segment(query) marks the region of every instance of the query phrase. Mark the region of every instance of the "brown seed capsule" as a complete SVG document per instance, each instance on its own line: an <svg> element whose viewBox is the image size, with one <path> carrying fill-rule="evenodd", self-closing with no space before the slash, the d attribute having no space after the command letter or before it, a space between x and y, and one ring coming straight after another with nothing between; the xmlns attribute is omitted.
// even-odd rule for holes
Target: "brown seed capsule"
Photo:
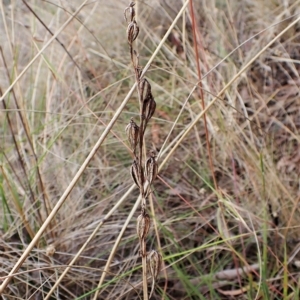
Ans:
<svg viewBox="0 0 300 300"><path fill-rule="evenodd" d="M137 160L134 160L131 167L130 172L131 172L131 176L136 185L137 185L140 189L142 185L142 181L140 177L140 166Z"/></svg>
<svg viewBox="0 0 300 300"><path fill-rule="evenodd" d="M130 22L127 28L127 32L128 44L129 42L130 46L137 37L139 33L139 27L137 25L136 21L134 20Z"/></svg>
<svg viewBox="0 0 300 300"><path fill-rule="evenodd" d="M126 126L125 130L128 137L129 142L134 153L135 153L136 147L138 143L139 139L139 127L133 120L133 118L131 118L130 123Z"/></svg>
<svg viewBox="0 0 300 300"><path fill-rule="evenodd" d="M161 271L162 263L162 256L155 250L151 250L147 257L148 264L148 268L150 272L152 279L152 286L149 298L150 299L154 290L156 280L160 271Z"/></svg>
<svg viewBox="0 0 300 300"><path fill-rule="evenodd" d="M156 279L157 279L159 273L161 269L162 263L162 256L155 250L151 250L147 257L149 270L152 277Z"/></svg>
<svg viewBox="0 0 300 300"><path fill-rule="evenodd" d="M133 21L133 20L135 16L135 11L134 7L135 3L133 2L131 2L129 6L130 7L127 7L124 11L124 17L127 23L129 18L130 22Z"/></svg>
<svg viewBox="0 0 300 300"><path fill-rule="evenodd" d="M150 227L150 218L148 214L146 213L142 214L140 214L137 219L137 233L140 240L144 239L147 235L149 231Z"/></svg>
<svg viewBox="0 0 300 300"><path fill-rule="evenodd" d="M155 153L154 151L150 151L150 155L145 164L145 175L149 183L150 186L157 176L158 172L158 165L155 158Z"/></svg>
<svg viewBox="0 0 300 300"><path fill-rule="evenodd" d="M150 92L146 98L145 99L143 103L143 105L142 110L145 121L144 132L146 127L146 126L149 120L150 120L154 113L156 108L156 103L151 92Z"/></svg>
<svg viewBox="0 0 300 300"><path fill-rule="evenodd" d="M150 93L151 95L151 86L147 79L145 78L143 78L140 82L139 84L140 88L141 98L143 102L144 102L144 101L147 97Z"/></svg>

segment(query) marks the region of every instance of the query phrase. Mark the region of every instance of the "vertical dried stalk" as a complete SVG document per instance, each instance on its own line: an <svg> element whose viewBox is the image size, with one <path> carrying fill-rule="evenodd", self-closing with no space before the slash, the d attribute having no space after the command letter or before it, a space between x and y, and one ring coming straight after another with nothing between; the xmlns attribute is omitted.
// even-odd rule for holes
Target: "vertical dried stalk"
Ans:
<svg viewBox="0 0 300 300"><path fill-rule="evenodd" d="M146 78L141 78L142 69L139 65L139 53L134 49L133 44L139 34L139 27L135 19L136 14L134 9L135 3L131 2L124 12L124 16L127 23L127 37L131 59L135 75L140 109L140 123L138 126L132 119L125 130L127 134L130 145L134 155L134 160L130 170L131 176L134 182L140 189L141 205L141 213L137 219L137 233L140 245L140 254L142 258L143 297L144 300L148 300L147 263L147 257L149 258L149 270L152 277L152 286L150 298L154 290L155 284L160 268L162 259L159 253L153 250L147 255L146 242L146 238L149 232L151 220L147 212L147 203L146 198L149 193L145 191L145 185L148 180L150 191L150 186L156 177L158 172L158 166L155 157L155 152L150 152L150 157L143 163L144 136L147 125L154 113L156 108L156 103L151 91L151 86L149 82Z"/></svg>

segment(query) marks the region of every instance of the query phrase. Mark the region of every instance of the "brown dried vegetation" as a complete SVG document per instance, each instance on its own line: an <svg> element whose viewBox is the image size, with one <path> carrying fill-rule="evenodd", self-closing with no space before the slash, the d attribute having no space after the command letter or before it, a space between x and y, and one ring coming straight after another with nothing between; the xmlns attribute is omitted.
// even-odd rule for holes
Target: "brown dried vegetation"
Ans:
<svg viewBox="0 0 300 300"><path fill-rule="evenodd" d="M1 100L0 243L0 284L4 281L65 193L65 199L4 290L0 290L4 299L92 299L96 296L94 289L99 286L97 299L142 299L141 254L147 261L149 289L153 299L299 299L299 229L300 127L299 66L300 22L296 23L270 46L214 101L216 94L269 42L299 17L299 1L193 1L196 19L196 29L204 99L208 109L206 113L213 170L210 166L203 116L192 126L202 112L195 55L190 6L185 10L163 44L159 44L183 5L181 1L166 0L129 3L123 17L124 1L84 1L76 1L27 2L44 23L44 26L22 1L4 1L1 5L1 91L4 96ZM147 79L142 76L143 68L157 47L161 47L146 73ZM108 127L108 131L97 151L92 150ZM123 104L123 111L113 123L109 123ZM75 175L82 166L82 172L68 191ZM134 84L135 88L124 105L124 100ZM51 38L51 43L32 61ZM75 13L68 26L61 27ZM89 154L93 154L88 163L84 163ZM218 187L213 187L213 174Z"/></svg>

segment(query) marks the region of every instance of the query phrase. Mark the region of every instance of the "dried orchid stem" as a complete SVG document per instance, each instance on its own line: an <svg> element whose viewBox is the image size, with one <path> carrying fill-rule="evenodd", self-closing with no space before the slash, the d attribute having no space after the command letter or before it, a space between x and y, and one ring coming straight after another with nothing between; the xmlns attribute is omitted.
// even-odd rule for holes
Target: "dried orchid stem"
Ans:
<svg viewBox="0 0 300 300"><path fill-rule="evenodd" d="M135 62L133 57L132 56L132 61L135 72L135 76L137 85L137 88L140 106L140 120L139 141L139 156L138 158L140 165L139 171L140 175L140 179L142 183L140 187L140 193L142 197L142 205L146 204L145 203L144 184L144 176L142 160L143 148L144 136L144 132L143 127L144 129L144 122L142 102L143 101L141 92L140 83L141 78L140 77L140 72L138 64L139 60L138 59L138 55L139 54L135 53L136 58L136 62Z"/></svg>
<svg viewBox="0 0 300 300"><path fill-rule="evenodd" d="M132 65L134 70L140 109L140 123L138 126L132 118L125 130L127 134L130 145L134 155L134 160L130 170L131 176L135 184L139 187L141 200L141 213L137 219L137 234L139 239L140 249L140 255L142 258L143 300L149 300L148 292L147 271L148 267L152 278L152 288L150 294L150 299L154 291L156 279L161 268L161 263L162 259L160 254L153 249L150 253L150 257L147 253L146 242L146 238L149 232L151 219L147 213L147 203L146 198L149 194L150 186L158 174L158 166L156 160L156 154L152 150L147 160L143 164L144 136L147 125L154 113L156 108L156 103L151 91L151 86L147 79L142 77L142 69L139 64L139 55L133 46L133 42L137 39L139 32L139 28L135 18L136 14L134 9L135 3L131 2L124 12L125 19L128 24L127 29L127 37ZM146 183L146 178L149 186L145 189ZM149 264L146 263L148 259Z"/></svg>
<svg viewBox="0 0 300 300"><path fill-rule="evenodd" d="M140 126L136 125L132 119L126 129L130 144L135 157L135 158L131 167L131 175L135 184L139 187L142 200L142 204L141 214L137 220L137 230L140 246L140 254L142 258L142 267L143 289L143 299L148 300L147 264L147 255L145 238L149 232L150 224L150 218L148 214L146 214L146 204L144 188L145 182L145 178L143 168L143 163L142 156L143 152L144 130L143 101L140 84L141 78L141 70L139 66L139 55L133 48L133 43L139 33L139 28L135 19L135 11L134 7L135 3L131 2L129 6L125 9L124 14L125 20L129 23L127 29L127 37L129 45L131 59L135 75L135 79L137 87L138 96L140 107ZM138 146L138 155L136 149Z"/></svg>

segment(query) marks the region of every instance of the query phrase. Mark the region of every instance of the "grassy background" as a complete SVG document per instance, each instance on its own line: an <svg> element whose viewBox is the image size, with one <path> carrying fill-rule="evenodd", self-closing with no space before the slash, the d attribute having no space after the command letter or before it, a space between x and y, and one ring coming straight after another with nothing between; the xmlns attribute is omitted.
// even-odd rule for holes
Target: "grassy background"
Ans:
<svg viewBox="0 0 300 300"><path fill-rule="evenodd" d="M189 132L165 162L154 185L151 201L152 229L147 241L148 249L158 248L164 259L164 267L158 281L153 299L299 299L299 183L300 165L299 34L299 22L282 35L233 82L207 112L207 125L213 169L210 165L203 117L191 128L202 109L196 62L192 29L197 31L204 100L207 106L229 81L269 42L299 16L299 1L205 1L194 1L196 26L192 25L189 5L154 60L146 75L151 83L157 107L146 134L147 151L154 148L165 153L159 162L163 161L183 132ZM48 31L21 0L1 1L0 29L1 61L0 86L3 94L8 91L1 102L0 243L0 279L10 272L70 183L134 84L134 76L130 62L123 12L129 1L88 1L65 29L63 25L84 1L27 1L46 26ZM51 299L92 299L100 278L104 274L98 299L141 299L141 272L136 224L137 212L132 211L139 193L132 186L129 170L132 158L124 130L131 117L138 119L137 96L134 92L122 113L38 242L2 294L3 299L44 299L63 272L87 240L91 238L79 257L51 295ZM147 63L182 6L183 1L154 0L138 3L137 20L140 30L137 46L142 67ZM52 37L49 33L61 32L37 58L33 59ZM102 273L111 254L112 258L109 271ZM123 228L124 233L118 245L116 239ZM11 84L24 70L24 76ZM131 211L133 216L124 228Z"/></svg>

